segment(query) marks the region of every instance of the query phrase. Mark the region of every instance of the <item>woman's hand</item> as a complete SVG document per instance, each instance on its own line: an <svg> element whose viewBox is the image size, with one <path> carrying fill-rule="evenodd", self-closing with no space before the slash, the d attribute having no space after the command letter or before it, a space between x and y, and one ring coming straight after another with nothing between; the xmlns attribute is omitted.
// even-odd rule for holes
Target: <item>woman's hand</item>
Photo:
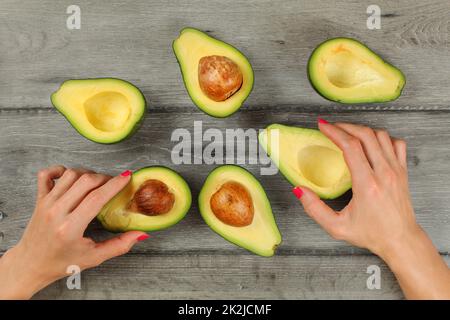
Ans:
<svg viewBox="0 0 450 320"><path fill-rule="evenodd" d="M329 233L336 239L344 240L356 246L366 248L381 256L394 245L406 237L414 236L420 230L416 222L409 195L406 156L406 143L402 140L392 139L386 131L375 131L367 127L344 123L330 124L320 120L319 125L320 130L336 144L343 152L345 160L352 176L352 183L353 197L349 204L339 213L335 212L306 188L301 188L305 194L301 199L307 213L314 219Z"/></svg>
<svg viewBox="0 0 450 320"><path fill-rule="evenodd" d="M319 118L319 129L341 149L352 176L353 196L348 205L339 212L333 210L317 197L311 190L301 186L294 188L293 192L301 201L306 212L332 236L336 239L344 240L356 246L368 249L386 261L396 275L407 298L422 298L443 297L450 298L450 271L425 233L416 222L409 193L406 154L406 142L393 138L384 130L373 130L367 127L345 123L331 124Z"/></svg>
<svg viewBox="0 0 450 320"><path fill-rule="evenodd" d="M94 267L109 259L127 253L136 242L147 239L148 235L142 232L132 231L124 233L116 237L96 244L92 239L84 237L84 233L88 225L96 216L105 204L129 183L131 171L126 171L116 178L84 170L68 169L61 166L55 166L42 171L38 174L38 186L37 201L35 211L19 243L5 254L0 260L0 298L9 299L26 299L49 284L68 275L67 268L72 265L76 265L82 270Z"/></svg>

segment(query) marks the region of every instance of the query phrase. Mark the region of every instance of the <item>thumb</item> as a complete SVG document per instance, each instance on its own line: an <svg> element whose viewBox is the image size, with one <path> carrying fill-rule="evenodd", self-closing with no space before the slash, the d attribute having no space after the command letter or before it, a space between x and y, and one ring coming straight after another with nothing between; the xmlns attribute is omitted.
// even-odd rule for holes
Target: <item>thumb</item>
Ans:
<svg viewBox="0 0 450 320"><path fill-rule="evenodd" d="M323 201L311 190L305 187L300 187L296 186L292 191L302 204L306 213L334 238L340 238L341 222L338 213L331 208Z"/></svg>
<svg viewBox="0 0 450 320"><path fill-rule="evenodd" d="M110 239L97 243L96 247L95 252L98 258L103 262L110 259L127 253L137 242L145 240L151 236L143 232L137 231L129 231Z"/></svg>

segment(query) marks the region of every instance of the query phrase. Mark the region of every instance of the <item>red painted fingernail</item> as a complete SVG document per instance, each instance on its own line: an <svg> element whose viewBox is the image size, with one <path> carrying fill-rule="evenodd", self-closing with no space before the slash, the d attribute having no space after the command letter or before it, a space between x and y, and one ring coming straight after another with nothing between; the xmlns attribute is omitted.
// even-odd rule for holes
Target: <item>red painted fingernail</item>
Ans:
<svg viewBox="0 0 450 320"><path fill-rule="evenodd" d="M144 234L140 236L137 238L137 241L143 241L149 238L150 236L148 234Z"/></svg>
<svg viewBox="0 0 450 320"><path fill-rule="evenodd" d="M299 199L302 197L303 193L303 192L300 187L294 187L292 191L295 196Z"/></svg>
<svg viewBox="0 0 450 320"><path fill-rule="evenodd" d="M126 177L131 175L132 172L129 170L127 170L125 171L120 174L122 177Z"/></svg>
<svg viewBox="0 0 450 320"><path fill-rule="evenodd" d="M318 118L318 123L321 124L328 124L329 122L321 118Z"/></svg>

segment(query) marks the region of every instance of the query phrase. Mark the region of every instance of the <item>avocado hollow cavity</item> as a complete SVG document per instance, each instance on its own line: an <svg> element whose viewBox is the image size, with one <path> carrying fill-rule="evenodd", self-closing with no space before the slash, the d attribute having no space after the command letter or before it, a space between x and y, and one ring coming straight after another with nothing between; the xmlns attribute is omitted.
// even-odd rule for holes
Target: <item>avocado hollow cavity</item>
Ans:
<svg viewBox="0 0 450 320"><path fill-rule="evenodd" d="M238 65L232 60L224 56L213 55L203 57L199 60L198 73L198 79L200 87L204 94L214 101L225 101L238 91L241 88L243 80L243 75Z"/></svg>
<svg viewBox="0 0 450 320"><path fill-rule="evenodd" d="M129 117L131 110L128 99L123 94L116 92L103 92L96 94L85 101L84 105L85 113L89 122L97 129L106 132L111 132L119 130L125 125Z"/></svg>
<svg viewBox="0 0 450 320"><path fill-rule="evenodd" d="M299 151L298 156L299 169L303 176L312 183L320 187L325 188L333 187L334 185L338 184L346 173L346 166L343 157L341 153L328 147L317 145L312 145L304 148Z"/></svg>
<svg viewBox="0 0 450 320"><path fill-rule="evenodd" d="M384 80L383 76L367 62L359 58L349 50L341 48L334 51L324 62L325 66L324 69L329 81L335 86L341 88L351 88L382 84Z"/></svg>
<svg viewBox="0 0 450 320"><path fill-rule="evenodd" d="M233 181L228 181L221 186L211 197L210 202L211 209L216 217L225 224L237 227L242 227L250 225L252 223L254 215L254 209L252 197L245 187L240 183Z"/></svg>

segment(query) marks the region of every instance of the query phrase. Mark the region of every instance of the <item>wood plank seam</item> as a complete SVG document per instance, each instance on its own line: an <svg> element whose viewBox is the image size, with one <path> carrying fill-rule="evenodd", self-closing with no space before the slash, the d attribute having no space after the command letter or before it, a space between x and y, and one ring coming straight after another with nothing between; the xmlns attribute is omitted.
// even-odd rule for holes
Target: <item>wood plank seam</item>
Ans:
<svg viewBox="0 0 450 320"><path fill-rule="evenodd" d="M239 111L240 113L256 111L265 111L269 113L296 112L296 111L317 113L318 111L339 112L346 113L344 112L355 111L361 112L368 111L414 112L421 111L437 111L450 113L449 107L441 106L397 106L395 107L378 105L370 106L345 105L333 106L307 106L277 105L275 111L268 106L258 106L256 107L244 105L242 109ZM198 114L202 113L193 105L181 105L178 107L167 107L155 108L150 102L147 107L151 108L151 110L148 108L147 113L187 113ZM38 113L42 112L55 113L59 112L53 107L43 107L45 106L33 107L7 108L0 106L0 113L8 114L17 113ZM190 108L191 112L186 109Z"/></svg>

